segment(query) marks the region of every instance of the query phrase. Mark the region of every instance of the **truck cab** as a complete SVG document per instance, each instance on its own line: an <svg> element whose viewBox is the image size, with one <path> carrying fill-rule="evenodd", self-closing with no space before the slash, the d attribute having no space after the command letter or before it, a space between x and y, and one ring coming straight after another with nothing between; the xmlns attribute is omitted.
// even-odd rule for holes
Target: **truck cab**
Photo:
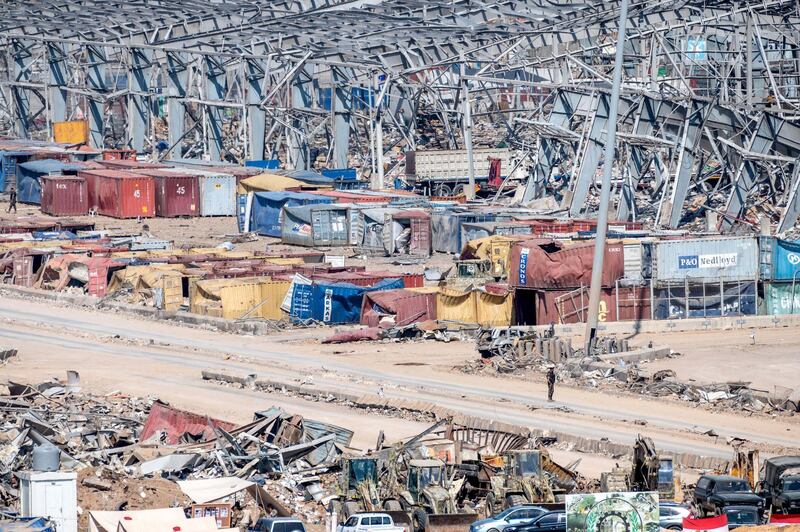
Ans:
<svg viewBox="0 0 800 532"><path fill-rule="evenodd" d="M761 472L760 493L766 499L767 505L771 507L773 513L800 513L800 456L782 456L766 459L763 464Z"/></svg>
<svg viewBox="0 0 800 532"><path fill-rule="evenodd" d="M756 507L761 514L764 510L765 500L753 492L746 480L728 475L704 475L698 481L695 489L694 501L699 511L706 515L723 515L727 506L749 506Z"/></svg>

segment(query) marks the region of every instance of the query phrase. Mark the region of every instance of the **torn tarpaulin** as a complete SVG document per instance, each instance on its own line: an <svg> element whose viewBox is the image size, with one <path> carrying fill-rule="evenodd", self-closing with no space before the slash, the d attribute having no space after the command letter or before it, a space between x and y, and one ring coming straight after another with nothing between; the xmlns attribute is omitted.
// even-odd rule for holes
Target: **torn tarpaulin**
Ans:
<svg viewBox="0 0 800 532"><path fill-rule="evenodd" d="M326 344L346 343L353 342L371 340L380 340L383 336L383 331L377 327L371 327L358 330L340 332L322 340L321 343Z"/></svg>

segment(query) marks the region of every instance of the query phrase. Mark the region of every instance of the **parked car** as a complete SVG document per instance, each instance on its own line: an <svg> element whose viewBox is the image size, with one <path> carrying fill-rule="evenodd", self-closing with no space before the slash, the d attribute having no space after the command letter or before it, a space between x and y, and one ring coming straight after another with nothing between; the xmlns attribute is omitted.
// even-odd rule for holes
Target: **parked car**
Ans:
<svg viewBox="0 0 800 532"><path fill-rule="evenodd" d="M254 527L248 528L248 532L306 532L305 526L300 520L293 518L259 518Z"/></svg>
<svg viewBox="0 0 800 532"><path fill-rule="evenodd" d="M543 514L534 520L527 523L506 527L505 532L564 532L566 529L567 520L565 511L559 510Z"/></svg>
<svg viewBox="0 0 800 532"><path fill-rule="evenodd" d="M659 524L661 528L672 530L683 530L683 519L692 515L691 509L677 503L663 502L659 504Z"/></svg>
<svg viewBox="0 0 800 532"><path fill-rule="evenodd" d="M704 515L722 515L726 506L756 506L761 514L764 509L765 500L753 492L746 480L728 475L704 475L698 480L694 494L694 502L699 511Z"/></svg>
<svg viewBox="0 0 800 532"><path fill-rule="evenodd" d="M728 529L731 530L743 526L752 526L759 525L761 521L761 512L759 508L755 506L726 506L724 510L728 520Z"/></svg>
<svg viewBox="0 0 800 532"><path fill-rule="evenodd" d="M491 517L473 522L470 527L470 532L502 532L509 526L528 522L547 512L543 507L527 504L511 507L498 513Z"/></svg>
<svg viewBox="0 0 800 532"><path fill-rule="evenodd" d="M337 532L405 532L405 528L395 526L394 522L391 516L385 513L359 513L350 516L345 522L337 527Z"/></svg>

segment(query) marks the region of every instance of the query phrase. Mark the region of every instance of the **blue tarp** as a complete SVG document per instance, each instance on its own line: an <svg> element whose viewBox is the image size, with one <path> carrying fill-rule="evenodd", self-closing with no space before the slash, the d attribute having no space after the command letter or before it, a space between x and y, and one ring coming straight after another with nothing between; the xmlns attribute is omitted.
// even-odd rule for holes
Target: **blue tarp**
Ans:
<svg viewBox="0 0 800 532"><path fill-rule="evenodd" d="M15 532L19 531L30 532L54 532L55 529L47 519L43 517L25 517L8 521L4 520L0 520L0 532Z"/></svg>
<svg viewBox="0 0 800 532"><path fill-rule="evenodd" d="M257 192L253 194L253 199L250 218L250 231L256 232L260 235L277 237L281 236L281 211L284 206L291 206L324 203L332 203L334 198L306 193L285 191L287 192Z"/></svg>
<svg viewBox="0 0 800 532"><path fill-rule="evenodd" d="M359 286L348 283L325 283L315 282L310 285L296 284L292 296L290 316L294 322L301 322L312 320L330 324L359 323L363 295L368 292L397 289L404 288L403 278L397 279L385 279L369 287Z"/></svg>
<svg viewBox="0 0 800 532"><path fill-rule="evenodd" d="M30 177L18 175L17 178L18 182L17 185L18 201L22 203L40 205L41 203L41 184L38 177Z"/></svg>
<svg viewBox="0 0 800 532"><path fill-rule="evenodd" d="M19 164L19 174L24 176L35 177L56 173L71 172L76 172L85 168L83 164L72 162L61 161L53 159L43 159L26 162Z"/></svg>

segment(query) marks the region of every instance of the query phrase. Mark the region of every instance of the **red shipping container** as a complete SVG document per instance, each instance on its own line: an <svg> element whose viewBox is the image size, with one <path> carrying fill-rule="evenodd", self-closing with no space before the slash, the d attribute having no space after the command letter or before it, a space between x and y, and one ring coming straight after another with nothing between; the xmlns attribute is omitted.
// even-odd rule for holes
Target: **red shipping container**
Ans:
<svg viewBox="0 0 800 532"><path fill-rule="evenodd" d="M544 289L573 288L590 285L595 244L593 240L583 244L567 246L560 242L543 239L534 239L514 244L512 248L509 267L509 284L521 288L540 288ZM603 286L611 286L624 275L624 265L623 244L607 244L603 265L602 282Z"/></svg>
<svg viewBox="0 0 800 532"><path fill-rule="evenodd" d="M106 149L102 151L102 160L135 160L136 156L136 151L129 149Z"/></svg>
<svg viewBox="0 0 800 532"><path fill-rule="evenodd" d="M86 172L86 174L96 174L92 176L94 185L89 185L90 204L92 201L92 192L94 192L95 200L93 204L97 209L97 213L116 218L144 218L153 217L155 212L155 186L153 178L132 173L107 170L103 171Z"/></svg>
<svg viewBox="0 0 800 532"><path fill-rule="evenodd" d="M41 186L41 212L55 216L77 216L87 214L89 209L87 185L85 179L75 176L50 175L52 176L41 176L40 180Z"/></svg>
<svg viewBox="0 0 800 532"><path fill-rule="evenodd" d="M193 175L170 172L157 169L137 169L132 172L154 178L155 185L155 216L163 217L197 216L199 212L199 189L197 177Z"/></svg>

